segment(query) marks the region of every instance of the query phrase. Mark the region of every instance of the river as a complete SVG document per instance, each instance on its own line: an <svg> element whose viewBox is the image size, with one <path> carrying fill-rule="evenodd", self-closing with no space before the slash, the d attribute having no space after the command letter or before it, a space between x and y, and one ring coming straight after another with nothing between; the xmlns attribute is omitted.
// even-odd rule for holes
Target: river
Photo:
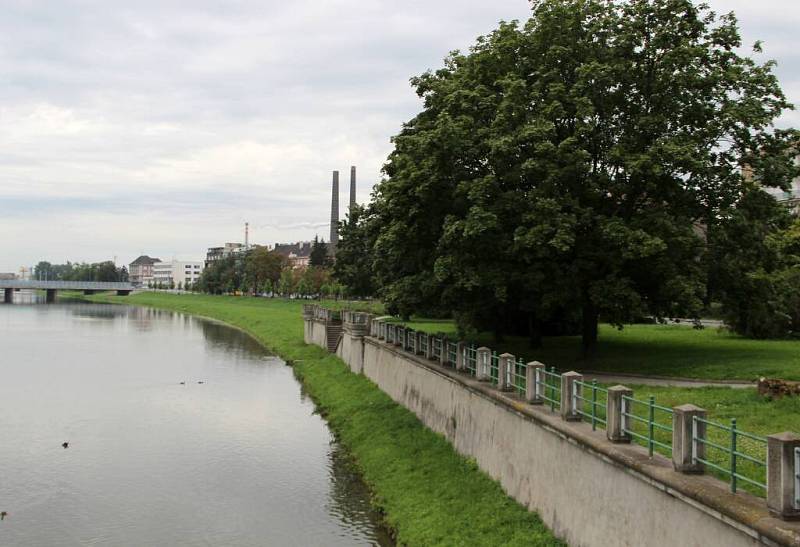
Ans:
<svg viewBox="0 0 800 547"><path fill-rule="evenodd" d="M369 503L369 493L294 376L291 369L246 334L218 323L170 312L134 307L78 303L43 304L34 302L0 305L0 510L8 513L0 523L0 546L64 546L87 545L132 546L282 546L391 545Z"/></svg>

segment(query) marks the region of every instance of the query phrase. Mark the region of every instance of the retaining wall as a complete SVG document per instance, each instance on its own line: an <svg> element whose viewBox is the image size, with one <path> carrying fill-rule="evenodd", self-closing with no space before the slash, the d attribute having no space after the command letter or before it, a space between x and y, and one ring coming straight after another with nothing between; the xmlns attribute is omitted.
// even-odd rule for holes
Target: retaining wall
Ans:
<svg viewBox="0 0 800 547"><path fill-rule="evenodd" d="M514 396L493 389L488 385L375 338L352 335L346 331L338 355L356 372L361 371L393 399L415 413L426 426L446 437L460 454L474 458L483 470L500 482L509 495L538 513L551 530L574 547L650 547L676 546L721 547L764 545L800 546L800 525L770 517L763 500L745 493L731 494L723 483L709 476L686 475L674 471L671 461L657 455L652 458L640 446L609 443L603 430L593 432L588 424L563 421L558 414L541 407L529 405ZM325 347L325 342L312 335L316 344Z"/></svg>

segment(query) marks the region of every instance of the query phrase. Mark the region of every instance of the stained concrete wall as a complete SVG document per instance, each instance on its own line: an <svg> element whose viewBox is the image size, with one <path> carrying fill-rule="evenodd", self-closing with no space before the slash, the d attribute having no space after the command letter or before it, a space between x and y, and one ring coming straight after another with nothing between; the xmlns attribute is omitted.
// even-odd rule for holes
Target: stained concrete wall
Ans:
<svg viewBox="0 0 800 547"><path fill-rule="evenodd" d="M675 546L722 547L758 545L758 541L637 478L627 471L590 453L565 437L538 425L477 392L466 389L448 377L411 362L413 358L399 354L381 344L367 341L365 345L364 373L396 401L410 409L431 429L445 435L460 453L475 458L480 467L499 482L512 497L537 512L556 535L566 540L572 547L589 546L607 546L656 547Z"/></svg>
<svg viewBox="0 0 800 547"><path fill-rule="evenodd" d="M310 323L309 335L311 342L306 342L317 345L323 348L327 349L327 331L325 321L312 320L310 321L305 321L307 328Z"/></svg>
<svg viewBox="0 0 800 547"><path fill-rule="evenodd" d="M345 328L343 335L342 341L337 350L337 354L344 362L348 364L352 372L358 374L362 373L363 369L363 363L364 349L363 336L354 334L350 332Z"/></svg>
<svg viewBox="0 0 800 547"><path fill-rule="evenodd" d="M593 432L587 423L568 423L545 408L531 406L486 384L371 337L359 341L345 334L339 355L356 373L359 369L394 400L414 412L427 427L444 435L461 454L475 459L482 470L500 482L509 495L536 512L551 529L573 547L670 547L731 547L761 545L800 546L800 526L770 517L764 501L744 493L731 494L723 482L708 476L683 475L674 471L670 461L657 455L650 459L643 447L609 443L603 430ZM363 343L363 355L357 351L357 344Z"/></svg>

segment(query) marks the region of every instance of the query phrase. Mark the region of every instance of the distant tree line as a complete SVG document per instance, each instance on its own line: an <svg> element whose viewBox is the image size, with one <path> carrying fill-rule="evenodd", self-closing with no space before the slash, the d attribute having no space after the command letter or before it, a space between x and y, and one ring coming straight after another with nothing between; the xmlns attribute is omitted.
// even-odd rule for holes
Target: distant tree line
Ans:
<svg viewBox="0 0 800 547"><path fill-rule="evenodd" d="M109 261L94 263L76 263L68 262L64 264L52 264L46 261L40 261L34 268L33 275L36 280L69 281L125 282L129 280L128 270L125 266L117 267L113 262Z"/></svg>
<svg viewBox="0 0 800 547"><path fill-rule="evenodd" d="M256 294L268 296L301 297L341 297L344 293L344 286L332 279L330 268L330 259L326 243L315 237L311 251L308 268L293 268L285 256L262 247L255 248L245 253L230 256L209 264L191 290L214 294Z"/></svg>
<svg viewBox="0 0 800 547"><path fill-rule="evenodd" d="M696 317L713 302L720 302L730 326L744 335L764 337L800 332L800 225L762 187L788 188L799 169L793 160L800 140L795 130L775 130L773 123L789 105L769 63L760 64L740 53L742 44L735 17L714 15L707 6L687 0L549 0L533 2L532 18L525 24L504 23L493 33L479 39L468 54L452 53L441 69L412 79L425 107L398 134L371 203L353 209L341 226L334 276L351 294L379 296L393 314L452 315L463 332L482 330L527 335L535 347L545 334L580 333L585 357L595 353L599 320L619 326L639 318Z"/></svg>

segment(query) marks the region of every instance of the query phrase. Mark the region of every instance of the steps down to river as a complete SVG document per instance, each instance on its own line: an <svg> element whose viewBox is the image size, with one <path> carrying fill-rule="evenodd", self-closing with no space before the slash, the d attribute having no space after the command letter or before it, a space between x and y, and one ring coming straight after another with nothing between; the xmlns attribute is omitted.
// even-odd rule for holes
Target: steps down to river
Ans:
<svg viewBox="0 0 800 547"><path fill-rule="evenodd" d="M338 346L342 336L342 324L328 324L326 327L326 338L327 348L329 352L334 353L336 352Z"/></svg>

